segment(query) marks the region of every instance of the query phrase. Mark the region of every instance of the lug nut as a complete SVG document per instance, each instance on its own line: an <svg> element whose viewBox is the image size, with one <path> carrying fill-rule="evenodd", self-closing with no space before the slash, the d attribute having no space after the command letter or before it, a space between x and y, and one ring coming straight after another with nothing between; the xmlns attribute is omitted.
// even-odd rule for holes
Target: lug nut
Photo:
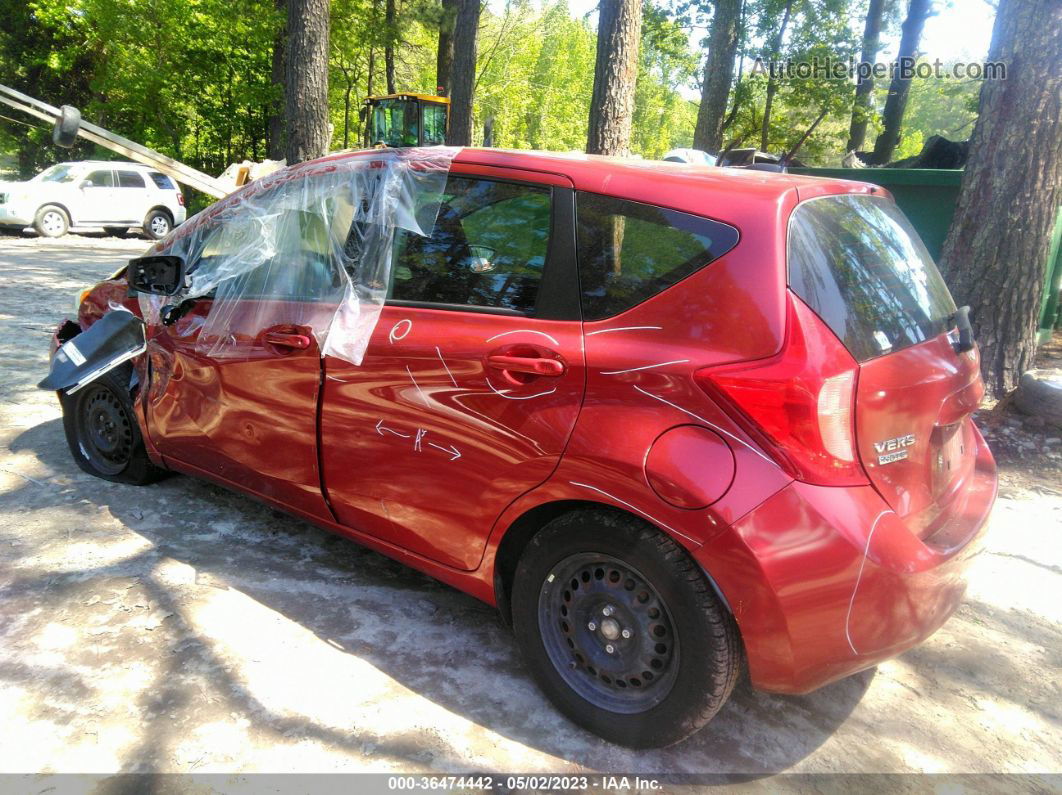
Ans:
<svg viewBox="0 0 1062 795"><path fill-rule="evenodd" d="M606 652L610 654L614 653L615 650L613 645L609 644L608 643L605 647Z"/></svg>
<svg viewBox="0 0 1062 795"><path fill-rule="evenodd" d="M614 611L611 606L605 606L602 611L603 615L607 617L612 615Z"/></svg>
<svg viewBox="0 0 1062 795"><path fill-rule="evenodd" d="M595 622L591 621L588 625L588 629L591 631L595 631L597 628L597 626Z"/></svg>
<svg viewBox="0 0 1062 795"><path fill-rule="evenodd" d="M630 638L632 633L629 629L623 629L621 634L623 638L628 639Z"/></svg>

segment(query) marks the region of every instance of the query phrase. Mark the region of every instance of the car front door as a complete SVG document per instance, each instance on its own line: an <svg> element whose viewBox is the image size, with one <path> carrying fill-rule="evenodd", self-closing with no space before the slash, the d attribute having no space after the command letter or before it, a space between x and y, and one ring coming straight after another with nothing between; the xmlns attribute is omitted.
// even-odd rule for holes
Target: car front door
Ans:
<svg viewBox="0 0 1062 795"><path fill-rule="evenodd" d="M75 205L72 209L72 224L82 224L108 221L113 214L116 203L114 173L109 169L100 169L87 173L79 183L75 197Z"/></svg>
<svg viewBox="0 0 1062 795"><path fill-rule="evenodd" d="M320 429L323 485L338 521L443 564L467 570L477 567L494 520L512 500L547 479L557 464L578 416L584 388L584 369L574 257L573 190L567 178L454 163L431 238L400 232L395 240L389 297L360 366L326 356Z"/></svg>
<svg viewBox="0 0 1062 795"><path fill-rule="evenodd" d="M331 232L319 215L290 208L277 223L279 244L271 259L252 270L221 282L212 294L191 303L189 309L172 324L152 324L148 332L151 375L147 405L148 430L152 440L172 468L210 477L314 518L332 518L321 494L317 454L316 413L321 371L321 353L313 330L326 328L335 308L335 277L329 257ZM190 269L224 268L240 261L248 238L237 229L221 224L201 235L205 242L189 259Z"/></svg>

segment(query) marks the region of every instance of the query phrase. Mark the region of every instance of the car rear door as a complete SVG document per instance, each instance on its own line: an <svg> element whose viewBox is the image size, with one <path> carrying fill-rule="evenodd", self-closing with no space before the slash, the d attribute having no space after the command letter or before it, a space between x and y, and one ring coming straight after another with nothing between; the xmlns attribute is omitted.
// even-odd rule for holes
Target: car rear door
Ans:
<svg viewBox="0 0 1062 795"><path fill-rule="evenodd" d="M116 180L115 197L113 208L113 220L138 224L142 223L150 206L149 205L147 188L143 174L138 171L130 169L117 169L115 173Z"/></svg>
<svg viewBox="0 0 1062 795"><path fill-rule="evenodd" d="M971 417L984 393L976 347L964 351L955 328L957 310L941 277L915 230L890 199L878 197L844 195L820 197L797 206L789 230L790 287L829 325L859 363L855 416L858 455L874 487L913 531L925 538L943 528L950 517L959 515L974 478L979 439Z"/></svg>
<svg viewBox="0 0 1062 795"><path fill-rule="evenodd" d="M330 504L340 522L447 565L467 570L477 567L494 520L512 500L545 480L557 465L576 420L584 390L584 365L574 255L572 183L560 176L454 163L431 238L399 232L393 256L390 295L360 366L327 356L320 427L323 484Z"/></svg>

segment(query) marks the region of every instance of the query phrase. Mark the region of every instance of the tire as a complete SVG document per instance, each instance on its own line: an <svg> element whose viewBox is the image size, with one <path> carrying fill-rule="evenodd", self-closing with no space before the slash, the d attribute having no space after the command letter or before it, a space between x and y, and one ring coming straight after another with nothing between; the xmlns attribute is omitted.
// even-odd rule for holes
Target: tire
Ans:
<svg viewBox="0 0 1062 795"><path fill-rule="evenodd" d="M170 216L166 211L155 209L148 213L143 224L143 230L146 236L153 240L159 240L166 236L173 228L173 222Z"/></svg>
<svg viewBox="0 0 1062 795"><path fill-rule="evenodd" d="M44 205L37 211L33 225L36 232L42 237L57 238L64 236L69 229L70 222L67 213L61 207L54 205Z"/></svg>
<svg viewBox="0 0 1062 795"><path fill-rule="evenodd" d="M518 564L514 579L512 601L514 632L534 679L559 710L577 724L610 741L634 748L663 747L680 741L706 724L726 702L741 672L743 656L736 624L695 562L678 545L645 522L617 511L604 509L572 512L553 520L531 539Z"/></svg>
<svg viewBox="0 0 1062 795"><path fill-rule="evenodd" d="M65 437L74 460L83 471L109 481L144 486L159 479L166 472L151 463L146 452L129 393L128 384L132 369L128 364L119 367L93 381L72 395L60 393Z"/></svg>
<svg viewBox="0 0 1062 795"><path fill-rule="evenodd" d="M125 237L128 231L128 227L104 227L104 232L109 236L121 238Z"/></svg>

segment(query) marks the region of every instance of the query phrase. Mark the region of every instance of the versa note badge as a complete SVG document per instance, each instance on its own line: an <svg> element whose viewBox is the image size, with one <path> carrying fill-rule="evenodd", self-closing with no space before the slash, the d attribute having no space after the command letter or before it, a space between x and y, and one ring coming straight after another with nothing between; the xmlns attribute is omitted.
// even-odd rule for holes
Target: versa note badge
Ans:
<svg viewBox="0 0 1062 795"><path fill-rule="evenodd" d="M878 455L878 464L883 465L893 463L908 458L909 453L907 449L915 444L915 438L914 434L908 434L906 435L874 443L874 447Z"/></svg>

